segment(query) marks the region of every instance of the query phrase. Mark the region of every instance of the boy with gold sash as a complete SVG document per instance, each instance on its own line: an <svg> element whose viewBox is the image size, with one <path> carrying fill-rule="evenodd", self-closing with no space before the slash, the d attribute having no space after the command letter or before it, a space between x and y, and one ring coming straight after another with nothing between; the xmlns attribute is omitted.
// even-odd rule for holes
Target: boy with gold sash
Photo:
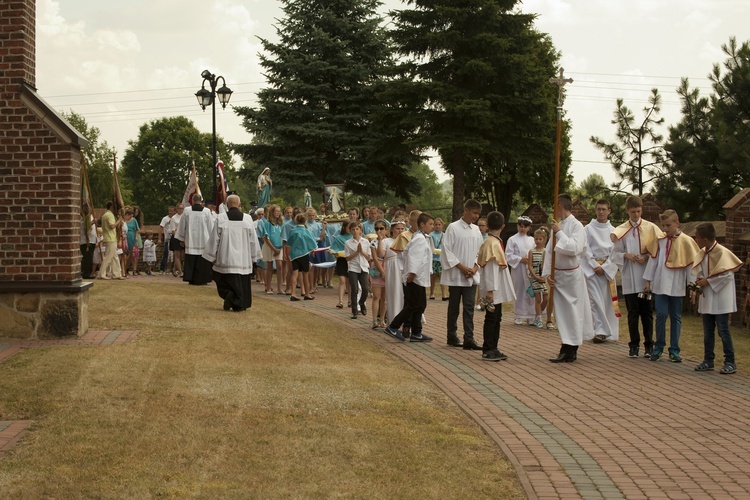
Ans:
<svg viewBox="0 0 750 500"><path fill-rule="evenodd" d="M649 259L644 275L645 283L644 293L653 293L656 316L656 340L650 360L655 361L659 360L666 344L666 319L670 317L670 330L669 361L677 363L681 362L679 343L681 328L681 316L683 301L687 287L695 281L692 273L688 272L699 249L697 242L680 231L678 214L673 210L667 210L659 216L666 236L659 239L657 257Z"/></svg>
<svg viewBox="0 0 750 500"><path fill-rule="evenodd" d="M742 266L742 262L729 250L716 242L716 232L712 223L700 223L696 228L695 240L701 249L694 259L692 273L698 277L695 281L697 288L691 291L691 302L699 296L699 306L698 310L702 317L704 330L704 360L695 367L695 371L708 371L714 369L714 351L715 337L714 332L716 328L722 342L725 359L721 374L732 374L736 372L736 366L732 340L729 329L729 314L737 311L734 275Z"/></svg>
<svg viewBox="0 0 750 500"><path fill-rule="evenodd" d="M628 326L630 337L628 357L636 359L639 355L640 336L639 329L639 320L643 326L645 357L651 357L653 346L653 315L650 294L644 293L645 282L643 277L648 259L657 255L659 238L663 238L663 232L654 224L641 218L643 203L639 196L629 196L626 200L626 210L630 219L616 228L611 235L614 245L612 250L611 259L621 270L622 278L622 289L628 313Z"/></svg>
<svg viewBox="0 0 750 500"><path fill-rule="evenodd" d="M476 263L480 266L480 297L484 297L485 316L483 328L483 334L482 359L486 361L495 361L506 360L507 356L498 350L498 346L502 316L502 303L515 300L515 294L503 247L500 237L505 221L502 213L494 211L487 215L488 235L480 247Z"/></svg>

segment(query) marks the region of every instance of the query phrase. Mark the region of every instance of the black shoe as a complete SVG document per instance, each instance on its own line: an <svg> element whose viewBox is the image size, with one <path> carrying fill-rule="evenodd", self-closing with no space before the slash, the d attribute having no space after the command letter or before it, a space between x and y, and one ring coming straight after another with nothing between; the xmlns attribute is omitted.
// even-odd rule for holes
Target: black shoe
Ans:
<svg viewBox="0 0 750 500"><path fill-rule="evenodd" d="M456 337L451 338L449 337L446 344L452 347L463 347L464 344Z"/></svg>
<svg viewBox="0 0 750 500"><path fill-rule="evenodd" d="M492 350L493 351L488 351L483 353L482 356L482 360L485 361L495 362L499 362L501 359L499 356L499 352Z"/></svg>
<svg viewBox="0 0 750 500"><path fill-rule="evenodd" d="M363 305L360 306L362 316L366 316L367 314L367 308Z"/></svg>
<svg viewBox="0 0 750 500"><path fill-rule="evenodd" d="M558 355L554 358L550 358L549 361L555 363L573 362L576 360L575 347L577 346L572 346L563 344Z"/></svg>
<svg viewBox="0 0 750 500"><path fill-rule="evenodd" d="M643 357L645 358L649 358L650 359L653 353L653 347L646 347L645 350Z"/></svg>
<svg viewBox="0 0 750 500"><path fill-rule="evenodd" d="M569 353L565 352L561 352L556 358L550 358L549 361L555 363L562 363L573 362L577 359L576 358L575 356Z"/></svg>
<svg viewBox="0 0 750 500"><path fill-rule="evenodd" d="M231 308L231 302L225 300L223 304L223 310L225 311L229 311Z"/></svg>
<svg viewBox="0 0 750 500"><path fill-rule="evenodd" d="M466 350L479 350L479 351L483 350L481 346L477 345L475 341L471 340L469 341L464 341L463 345L463 349Z"/></svg>
<svg viewBox="0 0 750 500"><path fill-rule="evenodd" d="M629 352L628 357L631 358L638 358L639 356L639 348L637 347L629 347Z"/></svg>
<svg viewBox="0 0 750 500"><path fill-rule="evenodd" d="M402 328L402 333L403 337L407 339L409 338L411 333L410 326L408 326L404 325Z"/></svg>

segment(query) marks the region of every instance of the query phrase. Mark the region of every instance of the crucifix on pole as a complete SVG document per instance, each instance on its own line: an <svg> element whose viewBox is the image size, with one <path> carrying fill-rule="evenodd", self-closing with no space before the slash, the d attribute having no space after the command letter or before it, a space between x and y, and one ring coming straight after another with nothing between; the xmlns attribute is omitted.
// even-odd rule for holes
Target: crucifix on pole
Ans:
<svg viewBox="0 0 750 500"><path fill-rule="evenodd" d="M557 118L556 149L554 182L553 215L553 221L558 221L558 205L560 174L560 167L562 128L563 95L563 89L566 84L573 83L573 79L569 78L564 78L564 69L560 68L558 78L553 77L549 79L550 83L558 85ZM552 238L551 272L551 276L554 280L555 272L555 254L554 250L556 243L556 237L554 232ZM548 308L553 312L554 304L554 289L551 287L549 291L549 299Z"/></svg>

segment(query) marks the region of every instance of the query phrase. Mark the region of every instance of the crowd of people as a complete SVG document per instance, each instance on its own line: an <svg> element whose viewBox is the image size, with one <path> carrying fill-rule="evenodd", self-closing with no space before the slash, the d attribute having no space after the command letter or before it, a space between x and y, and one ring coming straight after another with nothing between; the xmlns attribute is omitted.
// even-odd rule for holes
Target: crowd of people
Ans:
<svg viewBox="0 0 750 500"><path fill-rule="evenodd" d="M585 226L572 215L572 199L564 193L557 200L558 219L531 232L533 221L524 215L517 219L517 232L503 244L504 215L494 210L482 218L482 205L472 198L465 202L462 217L448 224L416 209L407 214L403 206L392 209L386 219L385 210L377 207L350 208L341 219L319 219L316 209L269 204L244 213L238 196L230 195L218 211L206 206L197 194L191 206L175 205L161 221L159 234L142 233L142 215L136 207L126 207L116 215L109 204L100 224L82 230L81 250L94 255L92 267L83 266L83 274L104 279L126 279L130 271L137 273L140 250L149 275L155 270L157 245L163 248L158 273L171 273L196 286L215 282L225 310L242 311L251 306L251 280L262 283L266 294L288 295L291 301L314 300L318 287L333 288L333 275L338 276L338 308L343 309L346 295L352 319L367 317L369 300L372 326L401 341L431 342L422 329L428 302L436 299L436 290L447 304L446 342L449 346L482 352L482 360L497 361L508 359L499 349L502 304L513 302L515 324L557 330L560 337L560 351L550 361L556 363L575 362L582 342L602 343L618 339L620 308L615 277L620 272L629 334L629 358L639 358L642 344L644 358L681 363L679 342L684 297L697 302L704 324L704 359L694 370L714 370L715 329L722 341L724 353L723 375L737 372L729 326L729 314L736 311L734 275L742 263L726 248L716 242L715 228L708 222L697 225L695 240L680 231L679 217L672 209L662 213L659 226L641 218L642 202L636 195L626 198L627 221L615 228L610 222L611 205L604 198L595 204L595 218ZM474 333L474 311L485 311L481 345ZM666 339L666 319L670 320L669 344Z"/></svg>

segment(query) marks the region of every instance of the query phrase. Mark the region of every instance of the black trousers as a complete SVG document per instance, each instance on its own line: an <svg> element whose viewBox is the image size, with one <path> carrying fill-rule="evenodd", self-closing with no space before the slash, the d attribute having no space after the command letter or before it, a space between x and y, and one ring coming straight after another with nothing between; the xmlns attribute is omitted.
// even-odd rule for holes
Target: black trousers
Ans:
<svg viewBox="0 0 750 500"><path fill-rule="evenodd" d="M236 274L223 274L213 271L213 278L216 283L218 293L221 298L231 303L231 308L235 311L242 311L251 307L252 303L251 282L250 275Z"/></svg>
<svg viewBox="0 0 750 500"><path fill-rule="evenodd" d="M462 319L464 333L463 338L464 342L470 341L474 341L474 311L476 295L476 285L468 287L456 286L449 286L449 298L447 316L447 333L448 339L457 339L457 323L461 304L463 304L463 312Z"/></svg>
<svg viewBox="0 0 750 500"><path fill-rule="evenodd" d="M483 327L483 335L484 339L482 349L484 353L498 349L502 316L502 304L496 304L494 312L485 311L485 315Z"/></svg>
<svg viewBox="0 0 750 500"><path fill-rule="evenodd" d="M368 272L348 272L348 276L350 285L350 299L352 312L352 316L357 314L357 298L359 287L362 291L359 301L360 309L366 309L366 303L369 295L368 282Z"/></svg>
<svg viewBox="0 0 750 500"><path fill-rule="evenodd" d="M397 329L406 323L407 319L410 321L412 334L420 334L422 331L422 325L421 318L426 308L427 303L426 288L414 283L406 283L405 288L406 292L404 298L405 305L401 312L393 319L390 325L391 328Z"/></svg>
<svg viewBox="0 0 750 500"><path fill-rule="evenodd" d="M81 265L81 274L83 278L92 278L93 261L93 257L95 249L95 243L89 243L87 244L81 244L80 249L82 258Z"/></svg>
<svg viewBox="0 0 750 500"><path fill-rule="evenodd" d="M628 326L630 337L629 347L636 348L640 346L639 319L643 329L644 347L647 349L652 349L654 343L653 338L653 331L654 327L653 316L653 308L652 301L639 298L637 293L623 295L624 296L628 313Z"/></svg>

